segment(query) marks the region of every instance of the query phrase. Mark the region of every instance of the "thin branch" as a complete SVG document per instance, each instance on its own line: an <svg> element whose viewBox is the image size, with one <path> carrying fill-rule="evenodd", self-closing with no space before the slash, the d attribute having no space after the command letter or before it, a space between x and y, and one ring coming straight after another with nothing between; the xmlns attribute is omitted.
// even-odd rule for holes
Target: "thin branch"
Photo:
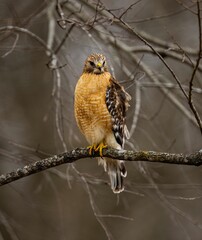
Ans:
<svg viewBox="0 0 202 240"><path fill-rule="evenodd" d="M138 4L141 0L139 0L137 1L129 6L129 7L125 9L123 13L119 16L120 20L129 10L131 10L134 5Z"/></svg>
<svg viewBox="0 0 202 240"><path fill-rule="evenodd" d="M64 44L66 40L69 36L75 25L74 22L70 27L66 33L64 37L60 43L55 50L55 53L56 55Z"/></svg>
<svg viewBox="0 0 202 240"><path fill-rule="evenodd" d="M175 11L169 12L166 14L161 15L157 15L150 17L140 19L129 21L128 20L129 25L131 23L140 23L149 21L150 22L154 20L157 20L166 18L177 15L181 13L183 13L189 10L184 8L183 9L179 9ZM197 4L195 3L194 3L190 5L189 8L189 9L195 6Z"/></svg>
<svg viewBox="0 0 202 240"><path fill-rule="evenodd" d="M202 165L202 149L198 152L190 154L182 154L166 153L150 151L142 151L134 152L136 151L118 150L109 148L103 150L103 157L107 157L119 160L132 161L144 161L149 162L164 163L185 165L189 165L198 166ZM45 170L53 167L61 165L67 163L71 163L80 159L92 157L99 157L99 153L96 153L92 156L89 155L89 150L86 148L77 148L77 149L57 155L41 160L37 161L33 163L6 174L2 174L0 177L0 186L1 186L25 177Z"/></svg>
<svg viewBox="0 0 202 240"><path fill-rule="evenodd" d="M199 126L202 135L202 125L200 117L193 103L192 96L192 91L194 78L199 67L200 62L201 58L202 44L202 34L201 23L200 8L200 4L198 0L197 2L197 16L198 20L199 34L199 51L197 61L192 73L192 75L189 84L189 96L188 101L189 105L195 116L197 122Z"/></svg>
<svg viewBox="0 0 202 240"><path fill-rule="evenodd" d="M179 45L178 47L179 49L175 48L168 48L166 49L161 47L157 47L155 48L158 53L165 57L169 57L177 60L180 62L192 67L196 64L196 62L191 60L187 52ZM130 47L130 51L136 53L141 53L154 54L152 50L147 46L128 46L129 49ZM201 72L202 71L202 67L200 64L197 69ZM180 49L181 51L182 52L177 51ZM177 46L177 43L176 44Z"/></svg>
<svg viewBox="0 0 202 240"><path fill-rule="evenodd" d="M54 38L56 30L56 26L54 16L55 3L53 2L52 1L47 10L48 23L48 27L47 42L47 47L51 49L53 48L54 40Z"/></svg>
<svg viewBox="0 0 202 240"><path fill-rule="evenodd" d="M19 32L24 33L28 35L34 39L39 43L45 48L48 55L53 55L54 53L41 38L32 32L27 29L18 27L19 26L2 26L4 27L0 27L0 32L4 32L8 31L13 32Z"/></svg>
<svg viewBox="0 0 202 240"><path fill-rule="evenodd" d="M182 6L182 7L190 12L195 15L197 14L195 11L190 8L190 6L187 6L187 5L183 3L184 2L180 0L176 0L177 3ZM197 0L197 2L198 2L198 1Z"/></svg>
<svg viewBox="0 0 202 240"><path fill-rule="evenodd" d="M6 57L13 52L16 46L19 39L19 34L16 33L16 35L15 33L16 37L12 46L9 50L10 51L8 51L0 57L2 57L2 58Z"/></svg>
<svg viewBox="0 0 202 240"><path fill-rule="evenodd" d="M179 86L175 84L168 82L161 82L157 83L149 82L143 82L142 84L141 82L141 87L157 88L162 87L170 89L179 89ZM197 94L202 94L202 88L193 87L192 89L192 93L193 92ZM190 88L186 85L182 85L184 89L188 89L187 90Z"/></svg>
<svg viewBox="0 0 202 240"><path fill-rule="evenodd" d="M105 218L117 218L130 221L134 221L134 219L132 218L119 215L105 214L100 214L98 215L99 214L95 215L98 217Z"/></svg>
<svg viewBox="0 0 202 240"><path fill-rule="evenodd" d="M63 29L66 29L67 25L66 21L65 20L65 15L62 9L62 7L60 1L61 0L57 0L56 6L56 10L58 14L60 17L60 19L58 21L59 26Z"/></svg>
<svg viewBox="0 0 202 240"><path fill-rule="evenodd" d="M100 0L98 0L97 4L96 5L95 12L95 16L94 14L93 20L91 24L92 26L96 23L98 14L98 9L100 4ZM90 29L89 28L89 30L90 30Z"/></svg>

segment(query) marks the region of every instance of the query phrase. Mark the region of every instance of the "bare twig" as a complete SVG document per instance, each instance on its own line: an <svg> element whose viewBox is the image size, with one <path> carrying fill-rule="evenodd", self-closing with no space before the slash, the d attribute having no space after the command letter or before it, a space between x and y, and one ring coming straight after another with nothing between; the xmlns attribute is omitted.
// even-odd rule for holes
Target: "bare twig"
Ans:
<svg viewBox="0 0 202 240"><path fill-rule="evenodd" d="M59 26L63 29L66 29L67 23L65 20L65 15L62 9L62 7L60 1L61 0L57 0L56 9L57 12L60 17L60 19L58 21Z"/></svg>
<svg viewBox="0 0 202 240"><path fill-rule="evenodd" d="M140 2L142 0L139 0L137 1L132 4L127 8L125 9L123 13L119 16L120 20L131 8L132 10L132 7Z"/></svg>
<svg viewBox="0 0 202 240"><path fill-rule="evenodd" d="M138 152L123 150L119 150L108 148L103 150L103 157L107 157L119 160L132 161L143 161L161 163L188 165L198 166L202 165L202 150L198 152L190 154L183 154L165 153L150 151L138 151ZM89 150L86 148L78 148L71 151L67 152L44 159L25 166L9 173L0 176L0 186L1 186L25 177L45 170L53 167L61 165L67 163L71 163L80 159L91 157L99 157L99 153L96 153L92 156L89 155Z"/></svg>
<svg viewBox="0 0 202 240"><path fill-rule="evenodd" d="M47 43L48 48L52 49L53 47L55 33L56 27L54 16L55 3L53 2L51 2L47 10L47 14L49 25L48 23L48 28Z"/></svg>
<svg viewBox="0 0 202 240"><path fill-rule="evenodd" d="M179 3L178 4L182 6L183 8L187 10L193 14L197 15L197 13L193 10L189 7L191 6L187 6L187 5L182 2L184 1L178 0L175 1Z"/></svg>
<svg viewBox="0 0 202 240"><path fill-rule="evenodd" d="M157 47L155 48L158 53L165 57L169 57L177 60L180 62L184 63L189 66L193 67L196 63L196 62L191 60L188 54L182 47L176 43L176 45L178 45L178 48L168 48L166 49L161 47ZM147 46L131 46L133 47L128 46L129 49L130 47L130 51L136 53L142 53L153 54L152 50ZM201 73L202 70L202 66L199 65L198 68L198 69ZM181 52L178 51L180 48Z"/></svg>
<svg viewBox="0 0 202 240"><path fill-rule="evenodd" d="M16 35L14 42L11 48L11 49L1 56L2 58L6 57L13 52L16 46L19 39L19 34L16 33L15 35Z"/></svg>
<svg viewBox="0 0 202 240"><path fill-rule="evenodd" d="M92 27L96 22L98 14L98 9L100 5L100 0L98 0L97 4L96 5L95 12L92 23L91 22Z"/></svg>
<svg viewBox="0 0 202 240"><path fill-rule="evenodd" d="M117 218L130 221L134 221L134 219L132 218L119 215L105 214L98 214L100 215L97 214L98 217L105 218Z"/></svg>
<svg viewBox="0 0 202 240"><path fill-rule="evenodd" d="M127 22L129 23L140 23L149 21L150 23L150 21L162 19L177 15L186 11L188 11L188 9L184 8L183 9L179 9L175 11L169 12L166 14L160 15L156 15L151 17L139 19L130 21ZM191 5L190 3L189 9L194 7L196 4L197 3L192 3Z"/></svg>
<svg viewBox="0 0 202 240"><path fill-rule="evenodd" d="M200 8L200 4L198 0L197 3L197 16L198 20L199 34L199 49L197 61L192 73L192 75L189 84L189 96L188 101L189 105L195 116L197 122L199 126L202 135L202 125L200 117L193 103L192 96L193 81L195 76L198 69L201 58L202 44L202 36L201 21Z"/></svg>
<svg viewBox="0 0 202 240"><path fill-rule="evenodd" d="M168 82L161 82L157 83L147 82L143 82L145 83L141 83L141 87L146 87L153 88L151 87L158 88L163 86L164 88L173 89L179 89L179 86L175 84ZM197 94L202 94L202 88L198 88L194 87L192 88L192 92L193 92ZM183 85L184 89L188 89L190 88L186 85Z"/></svg>
<svg viewBox="0 0 202 240"><path fill-rule="evenodd" d="M16 26L2 26L4 27L0 27L0 32L4 32L8 31L15 32L19 32L24 33L28 35L34 39L38 42L46 49L47 53L48 54L52 55L53 53L52 49L50 49L44 41L38 36L32 32L27 29Z"/></svg>
<svg viewBox="0 0 202 240"><path fill-rule="evenodd" d="M70 27L66 33L64 37L60 43L55 50L55 53L56 55L64 44L66 40L69 36L75 25L74 22Z"/></svg>

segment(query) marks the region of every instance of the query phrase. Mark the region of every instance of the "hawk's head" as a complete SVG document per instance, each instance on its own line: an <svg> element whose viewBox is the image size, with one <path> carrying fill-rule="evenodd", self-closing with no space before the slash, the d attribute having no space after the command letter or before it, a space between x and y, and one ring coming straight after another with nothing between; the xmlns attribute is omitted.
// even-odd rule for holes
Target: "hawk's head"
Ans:
<svg viewBox="0 0 202 240"><path fill-rule="evenodd" d="M97 54L92 54L86 59L83 71L83 73L88 73L101 74L107 71L108 71L107 68L106 59L104 55L100 54L99 54L95 53Z"/></svg>

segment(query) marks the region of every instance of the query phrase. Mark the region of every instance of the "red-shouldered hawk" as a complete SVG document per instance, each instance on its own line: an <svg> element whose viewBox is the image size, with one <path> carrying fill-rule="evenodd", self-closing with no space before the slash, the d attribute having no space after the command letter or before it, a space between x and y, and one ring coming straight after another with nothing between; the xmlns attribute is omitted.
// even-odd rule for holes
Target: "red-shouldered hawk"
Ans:
<svg viewBox="0 0 202 240"><path fill-rule="evenodd" d="M85 136L90 145L89 148L89 153L92 154L92 151L100 151L100 155L102 156L102 149L107 146L118 149L123 149L125 138L129 138L129 133L126 124L126 112L129 106L130 96L118 82L112 77L107 68L106 58L101 54L92 54L86 59L83 72L76 86L75 93L75 103L74 105L76 121L81 131ZM115 160L107 158L99 158L98 163L104 166L104 170L108 173L110 179L111 187L114 193L118 193L124 190L123 179L127 174L127 172L123 161Z"/></svg>

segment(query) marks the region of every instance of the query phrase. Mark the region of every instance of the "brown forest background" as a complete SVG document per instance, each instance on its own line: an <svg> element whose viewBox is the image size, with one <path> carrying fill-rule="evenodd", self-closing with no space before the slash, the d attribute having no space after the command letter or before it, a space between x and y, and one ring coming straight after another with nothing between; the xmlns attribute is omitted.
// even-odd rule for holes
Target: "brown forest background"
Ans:
<svg viewBox="0 0 202 240"><path fill-rule="evenodd" d="M201 51L201 15L202 3L198 1L165 0L113 1L88 1L36 0L23 1L0 0L0 175L52 154L56 154L79 147L88 145L76 126L73 111L73 101L75 85L82 71L84 61L90 53L99 52L106 55L111 72L125 87L132 97L127 123L132 137L126 144L126 149L179 153L189 153L200 150L202 146L201 132L196 120L197 116L199 122L202 115L202 67L200 63ZM65 165L45 171L4 186L0 187L0 239L28 240L53 239L128 239L157 239L172 240L191 239L200 240L202 233L202 171L201 167L131 162L127 163L128 175L125 182L126 190L119 195L113 194L108 184L108 179L102 168L98 167L96 159L84 159L70 165ZM154 48L156 53L149 47L147 43ZM196 108L195 115L192 108Z"/></svg>

